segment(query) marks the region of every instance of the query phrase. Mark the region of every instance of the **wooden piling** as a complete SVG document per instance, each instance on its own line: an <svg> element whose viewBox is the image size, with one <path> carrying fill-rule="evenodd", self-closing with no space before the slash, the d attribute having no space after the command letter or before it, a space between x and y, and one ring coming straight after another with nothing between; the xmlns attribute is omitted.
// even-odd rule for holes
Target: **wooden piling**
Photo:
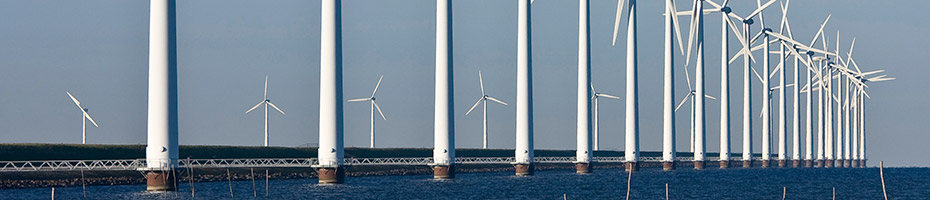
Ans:
<svg viewBox="0 0 930 200"><path fill-rule="evenodd" d="M51 199L54 200L55 200L55 189L53 186L51 189Z"/></svg>
<svg viewBox="0 0 930 200"><path fill-rule="evenodd" d="M665 192L666 200L669 200L669 188L668 183L665 184L665 188L666 194Z"/></svg>
<svg viewBox="0 0 930 200"><path fill-rule="evenodd" d="M193 178L194 180L193 173L193 169L191 165L190 164L189 157L188 160L189 178L189 186L190 184L192 198L195 198L195 192L194 183Z"/></svg>
<svg viewBox="0 0 930 200"><path fill-rule="evenodd" d="M266 169L265 176L265 182L266 196L269 196L269 173L268 169Z"/></svg>
<svg viewBox="0 0 930 200"><path fill-rule="evenodd" d="M783 187L783 196L782 200L786 200L786 187Z"/></svg>
<svg viewBox="0 0 930 200"><path fill-rule="evenodd" d="M231 183L231 174L228 168L225 170L227 171L227 175L229 188L230 196L231 198L235 198L233 193L233 189Z"/></svg>
<svg viewBox="0 0 930 200"><path fill-rule="evenodd" d="M627 191L626 196L626 200L629 200L630 198L631 182L631 180L632 174L634 170L630 169L632 170L627 170L629 171L628 178Z"/></svg>
<svg viewBox="0 0 930 200"><path fill-rule="evenodd" d="M250 177L252 181L253 191L253 197L257 197L257 192L255 183L254 172L254 168L250 168L250 174L251 172Z"/></svg>
<svg viewBox="0 0 930 200"><path fill-rule="evenodd" d="M82 190L83 198L85 199L87 198L86 193L86 185L84 171L82 168L81 173Z"/></svg>
<svg viewBox="0 0 930 200"><path fill-rule="evenodd" d="M883 161L880 161L880 174L882 186L883 195L885 200L888 200L888 198L886 190L885 182L883 172Z"/></svg>

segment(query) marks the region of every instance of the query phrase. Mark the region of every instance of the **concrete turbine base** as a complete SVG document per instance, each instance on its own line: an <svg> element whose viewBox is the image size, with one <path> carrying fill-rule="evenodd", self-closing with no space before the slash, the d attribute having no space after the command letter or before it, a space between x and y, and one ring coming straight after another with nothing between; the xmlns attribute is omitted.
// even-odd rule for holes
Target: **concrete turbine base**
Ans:
<svg viewBox="0 0 930 200"><path fill-rule="evenodd" d="M344 182L345 174L345 167L339 166L337 167L325 167L317 168L319 182L317 183L321 184L340 184Z"/></svg>
<svg viewBox="0 0 930 200"><path fill-rule="evenodd" d="M791 167L794 168L799 168L801 165L801 161L799 160L792 160L792 164Z"/></svg>
<svg viewBox="0 0 930 200"><path fill-rule="evenodd" d="M728 160L721 160L719 165L720 169L728 169L730 164Z"/></svg>
<svg viewBox="0 0 930 200"><path fill-rule="evenodd" d="M812 160L804 160L804 167L807 168L812 168L813 166L814 165Z"/></svg>
<svg viewBox="0 0 930 200"><path fill-rule="evenodd" d="M787 164L786 160L778 160L777 163L779 168L785 168Z"/></svg>
<svg viewBox="0 0 930 200"><path fill-rule="evenodd" d="M675 162L673 161L664 161L662 162L663 170L666 171L671 171L675 169Z"/></svg>
<svg viewBox="0 0 930 200"><path fill-rule="evenodd" d="M860 168L859 166L860 162L857 158L856 160L852 160L851 163L851 167L854 168Z"/></svg>
<svg viewBox="0 0 930 200"><path fill-rule="evenodd" d="M770 160L762 160L761 168L762 166L762 168L766 168L770 167Z"/></svg>
<svg viewBox="0 0 930 200"><path fill-rule="evenodd" d="M852 160L848 159L845 159L843 164L845 168L851 168L852 166Z"/></svg>
<svg viewBox="0 0 930 200"><path fill-rule="evenodd" d="M697 170L703 170L705 166L705 161L694 161L694 169Z"/></svg>
<svg viewBox="0 0 930 200"><path fill-rule="evenodd" d="M750 160L743 160L742 164L743 168L751 168L752 166L752 161Z"/></svg>
<svg viewBox="0 0 930 200"><path fill-rule="evenodd" d="M867 159L863 159L859 161L861 162L860 165L862 168L867 168Z"/></svg>
<svg viewBox="0 0 930 200"><path fill-rule="evenodd" d="M453 179L455 176L455 165L433 165L431 167L433 171L434 179Z"/></svg>
<svg viewBox="0 0 930 200"><path fill-rule="evenodd" d="M824 168L832 168L835 162L834 160L828 159L824 161L825 165L824 164Z"/></svg>
<svg viewBox="0 0 930 200"><path fill-rule="evenodd" d="M166 170L164 171L150 171L145 174L146 178L147 188L146 186L147 191L176 191L177 189L176 184L177 186L177 177L175 177L176 173L172 170Z"/></svg>
<svg viewBox="0 0 930 200"><path fill-rule="evenodd" d="M816 159L816 163L814 167L817 168L821 168L825 167L825 161L821 159L817 160Z"/></svg>
<svg viewBox="0 0 930 200"><path fill-rule="evenodd" d="M626 162L624 163L625 167L625 171L629 172L630 171L638 171L639 169L639 163L637 162Z"/></svg>
<svg viewBox="0 0 930 200"><path fill-rule="evenodd" d="M530 176L534 174L535 170L535 166L531 163L523 163L521 164L514 164L515 172L516 176Z"/></svg>
<svg viewBox="0 0 930 200"><path fill-rule="evenodd" d="M844 167L843 163L844 163L843 159L838 159L834 161L836 162L834 166L836 168L842 168Z"/></svg>
<svg viewBox="0 0 930 200"><path fill-rule="evenodd" d="M577 175L578 174L586 174L591 173L591 172L593 168L590 163L584 163L578 162L580 163L575 163L575 167Z"/></svg>

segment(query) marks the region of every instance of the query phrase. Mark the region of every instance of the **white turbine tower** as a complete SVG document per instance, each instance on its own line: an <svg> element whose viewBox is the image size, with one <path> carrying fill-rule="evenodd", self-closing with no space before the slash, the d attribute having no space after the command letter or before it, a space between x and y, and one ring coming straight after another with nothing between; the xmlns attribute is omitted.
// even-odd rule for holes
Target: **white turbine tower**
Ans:
<svg viewBox="0 0 930 200"><path fill-rule="evenodd" d="M370 148L375 148L375 111L376 109L384 121L386 119L380 107L376 102L376 98L375 95L379 88L380 84L383 79L383 75L382 75L376 85L370 97L351 99L347 102L364 102L366 101L370 102Z"/></svg>
<svg viewBox="0 0 930 200"><path fill-rule="evenodd" d="M99 127L97 123L95 121L88 113L89 109L85 108L81 104L71 93L66 91L66 92L75 104L82 112L82 144L86 144L86 121L90 120L95 127Z"/></svg>
<svg viewBox="0 0 930 200"><path fill-rule="evenodd" d="M488 141L487 122L488 124L487 115L487 101L489 100L501 104L505 106L508 104L496 98L486 94L483 83L483 79L480 70L478 74L479 76L479 82L482 94L482 95L472 107L467 111L465 115L469 115L477 106L483 104L483 149L488 149ZM380 108L379 111L380 113Z"/></svg>
<svg viewBox="0 0 930 200"><path fill-rule="evenodd" d="M265 83L263 100L254 106L249 109L245 112L247 114L256 109L260 106L264 105L264 146L269 146L269 107L270 106L279 112L283 115L286 115L284 111L283 111L271 102L271 101L268 97L268 76L266 76Z"/></svg>
<svg viewBox="0 0 930 200"><path fill-rule="evenodd" d="M603 97L603 98L614 99L619 100L620 98L616 96L610 94L602 93L598 93L592 83L591 85L591 89L593 93L591 99L593 102L593 109L592 107L593 115L593 139L594 151L599 151L599 99Z"/></svg>
<svg viewBox="0 0 930 200"><path fill-rule="evenodd" d="M666 0L665 19L664 52L664 70L663 113L663 170L673 170L675 167L675 161L677 154L675 144L675 114L674 103L675 99L674 94L674 55L673 45L674 47L673 37L678 39L679 48L684 54L678 20L676 15L677 9L674 0ZM671 29L675 30L674 34Z"/></svg>
<svg viewBox="0 0 930 200"><path fill-rule="evenodd" d="M637 22L636 18L637 0L629 0L625 7L628 7L627 16L627 20L626 65L626 104L625 109L626 113L625 120L625 157L626 169L630 171L638 169L639 153L639 127L638 84L638 71L637 36ZM619 0L616 14L612 45L615 45L621 18L621 14L623 14L624 0Z"/></svg>
<svg viewBox="0 0 930 200"><path fill-rule="evenodd" d="M447 179L454 178L454 163L455 153L454 130L454 102L452 44L452 0L436 0L435 53L434 106L434 138L433 161L430 165L433 170L435 179Z"/></svg>

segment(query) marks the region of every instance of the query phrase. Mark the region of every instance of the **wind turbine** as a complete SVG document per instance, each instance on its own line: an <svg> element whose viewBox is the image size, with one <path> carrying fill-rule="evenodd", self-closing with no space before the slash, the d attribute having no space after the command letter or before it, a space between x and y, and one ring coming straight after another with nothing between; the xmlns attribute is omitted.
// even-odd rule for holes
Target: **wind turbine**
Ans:
<svg viewBox="0 0 930 200"><path fill-rule="evenodd" d="M694 152L699 149L694 148L698 145L695 144L702 141L696 141L696 114L695 110L696 106L696 100L697 93L691 85L690 78L688 74L688 70L689 69L685 68L686 79L688 80L687 83L689 90L688 94L684 97L682 99L678 105L675 109L676 113L684 104L690 101L691 103L690 128L691 126L690 135L690 151ZM705 94L704 97L709 99L718 100L715 97ZM702 137L703 135L698 136Z"/></svg>
<svg viewBox="0 0 930 200"><path fill-rule="evenodd" d="M264 105L264 146L269 146L269 130L268 132L269 126L269 111L268 107L270 106L279 112L283 115L286 115L284 111L283 111L271 102L267 95L268 83L268 76L266 76L264 88L264 93L263 100L254 106L249 109L245 112L247 114L256 109L260 106Z"/></svg>
<svg viewBox="0 0 930 200"><path fill-rule="evenodd" d="M377 110L383 120L387 120L378 104L376 103L376 99L375 95L379 87L381 82L383 79L383 75L381 75L370 97L351 99L347 102L363 102L367 101L370 102L370 108L371 106L370 113L371 113L370 118L370 148L375 148L375 115L374 111Z"/></svg>
<svg viewBox="0 0 930 200"><path fill-rule="evenodd" d="M89 109L85 108L81 104L71 93L66 91L66 93L80 110L82 111L82 144L86 144L86 121L88 120L92 122L92 123L95 127L99 127L97 123L95 121L88 113Z"/></svg>
<svg viewBox="0 0 930 200"><path fill-rule="evenodd" d="M488 141L487 122L488 124L487 115L487 101L489 100L501 104L505 106L508 104L498 99L493 97L486 94L483 83L483 79L480 70L479 72L479 82L482 94L482 95L474 105L467 111L465 115L469 115L478 105L483 104L483 148L486 149L488 148ZM380 113L380 108L379 111Z"/></svg>
<svg viewBox="0 0 930 200"><path fill-rule="evenodd" d="M591 98L593 102L593 136L594 150L597 151L599 150L599 99L602 97L612 99L620 100L620 98L616 96L610 94L602 93L597 92L592 82L591 87L593 94Z"/></svg>
<svg viewBox="0 0 930 200"><path fill-rule="evenodd" d="M636 18L637 0L629 0L624 6L624 0L619 0L615 21L612 45L615 45L618 32L623 11L623 7L628 7L627 16L627 21L626 64L626 104L625 109L626 113L625 120L625 156L626 170L633 171L638 168L639 154L639 129L638 82L637 70L638 66L637 41L637 22Z"/></svg>

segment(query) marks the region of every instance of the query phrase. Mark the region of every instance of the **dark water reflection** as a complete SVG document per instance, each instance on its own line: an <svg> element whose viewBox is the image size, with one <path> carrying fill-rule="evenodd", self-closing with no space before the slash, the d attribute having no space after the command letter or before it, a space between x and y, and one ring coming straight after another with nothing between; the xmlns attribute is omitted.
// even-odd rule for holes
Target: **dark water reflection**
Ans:
<svg viewBox="0 0 930 200"><path fill-rule="evenodd" d="M564 193L570 199L622 199L626 196L627 174L617 169L598 169L593 174L579 175L570 170L540 171L534 177L517 177L509 173L458 173L456 180L436 181L427 175L405 176L348 177L344 185L317 185L315 179L281 180L270 180L270 193L266 198L263 179L255 182L259 199L561 199ZM666 173L658 169L644 169L633 174L631 199L665 199L665 183L669 184L671 199L781 199L783 186L787 188L787 199L830 199L835 186L837 199L882 199L881 182L878 169L739 169L721 170L713 169L698 171L684 169ZM884 170L889 197L893 199L930 199L930 168L894 168ZM178 192L162 193L143 192L145 185L103 186L87 186L87 199L191 199L190 184L180 183ZM194 183L197 199L225 199L230 197L228 183L224 182ZM50 188L0 189L0 199L49 199ZM238 199L253 199L252 181L236 181L232 183L234 195ZM56 188L56 197L60 199L82 199L82 191L80 187Z"/></svg>

